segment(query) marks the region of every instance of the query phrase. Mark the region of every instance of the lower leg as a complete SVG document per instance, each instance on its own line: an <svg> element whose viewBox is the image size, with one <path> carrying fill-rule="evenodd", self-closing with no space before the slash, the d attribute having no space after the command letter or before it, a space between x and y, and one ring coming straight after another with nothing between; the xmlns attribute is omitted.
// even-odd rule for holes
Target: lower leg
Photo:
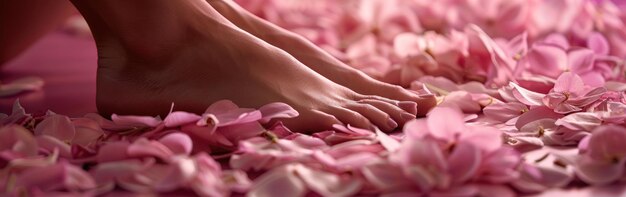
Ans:
<svg viewBox="0 0 626 197"><path fill-rule="evenodd" d="M76 12L69 1L63 0L5 0L0 2L0 46L3 48L0 51L0 67L24 51L38 39L50 31L58 27L70 16Z"/></svg>

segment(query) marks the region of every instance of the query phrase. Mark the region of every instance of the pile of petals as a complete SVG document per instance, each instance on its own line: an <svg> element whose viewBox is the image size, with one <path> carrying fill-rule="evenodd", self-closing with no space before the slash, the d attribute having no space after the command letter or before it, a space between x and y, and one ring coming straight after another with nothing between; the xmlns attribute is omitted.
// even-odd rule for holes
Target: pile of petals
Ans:
<svg viewBox="0 0 626 197"><path fill-rule="evenodd" d="M221 196L238 195L261 196L512 196L537 194L558 189L579 189L592 186L623 185L626 179L626 77L624 61L626 54L626 3L606 0L437 0L314 0L236 0L245 8L255 14L310 40L347 64L381 80L420 92L427 91L438 96L438 105L425 117L410 121L396 131L388 133L345 125L334 125L334 129L303 135L282 125L279 120L299 115L290 106L280 103L271 103L256 109L241 108L229 101L219 101L209 106L203 115L173 110L165 118L115 115L105 118L93 113L73 119L53 112L29 114L16 102L12 113L0 116L0 193L30 196L61 194L100 195L119 195L135 193L186 196ZM595 190L605 195L612 191Z"/></svg>
<svg viewBox="0 0 626 197"><path fill-rule="evenodd" d="M495 196L506 196L504 192L535 193L557 188L574 188L592 185L621 185L626 179L624 169L626 153L624 142L626 134L626 72L625 67L626 47L626 3L615 0L482 0L470 1L442 0L354 0L338 1L238 0L241 5L251 12L310 40L347 64L383 81L417 91L427 91L438 95L439 104L425 119L408 123L397 137L403 136L399 148L390 150L386 160L364 168L367 184L376 188L365 190L380 193L407 191L449 196L486 196L502 192ZM460 119L465 120L465 125L450 123ZM446 125L439 129L436 122L444 120ZM496 172L484 172L485 168ZM463 164L454 164L461 159Z"/></svg>

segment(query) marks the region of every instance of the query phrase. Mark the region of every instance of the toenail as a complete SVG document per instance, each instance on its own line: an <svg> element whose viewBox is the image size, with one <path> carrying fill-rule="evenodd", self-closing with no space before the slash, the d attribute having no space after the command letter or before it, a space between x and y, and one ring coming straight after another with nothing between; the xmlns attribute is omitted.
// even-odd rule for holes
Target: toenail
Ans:
<svg viewBox="0 0 626 197"><path fill-rule="evenodd" d="M398 107L399 107L404 110L410 113L416 113L417 111L417 104L415 102L407 101L402 101L398 103Z"/></svg>
<svg viewBox="0 0 626 197"><path fill-rule="evenodd" d="M398 125L393 119L389 118L387 123L389 127L393 129L394 127L395 129Z"/></svg>
<svg viewBox="0 0 626 197"><path fill-rule="evenodd" d="M406 121L411 120L412 120L416 118L416 116L412 114L408 113L403 113L402 112L401 117L403 120L408 120Z"/></svg>

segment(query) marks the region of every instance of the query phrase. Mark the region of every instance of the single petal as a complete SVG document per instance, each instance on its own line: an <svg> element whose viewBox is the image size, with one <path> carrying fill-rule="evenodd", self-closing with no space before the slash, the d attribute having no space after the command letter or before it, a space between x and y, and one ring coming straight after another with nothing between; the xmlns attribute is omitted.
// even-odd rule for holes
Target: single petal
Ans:
<svg viewBox="0 0 626 197"><path fill-rule="evenodd" d="M604 55L608 55L610 50L610 46L607 40L601 33L595 32L594 31L587 39L587 47L594 51L597 54Z"/></svg>
<svg viewBox="0 0 626 197"><path fill-rule="evenodd" d="M379 130L376 131L378 141L381 143L381 144L387 151L392 152L396 151L401 146L399 142L388 135Z"/></svg>
<svg viewBox="0 0 626 197"><path fill-rule="evenodd" d="M554 112L552 109L545 107L541 106L543 107L535 107L521 115L515 125L516 128L520 129L525 125L531 122L542 119L552 119L555 121L563 117L563 115Z"/></svg>
<svg viewBox="0 0 626 197"><path fill-rule="evenodd" d="M44 82L41 78L35 77L26 77L24 78L18 79L9 83L0 85L0 97L4 97L11 96L21 93L25 91L33 91L38 90L42 88L44 84Z"/></svg>
<svg viewBox="0 0 626 197"><path fill-rule="evenodd" d="M557 125L564 126L570 129L574 130L591 131L602 124L602 119L596 113L590 112L580 112L578 113L574 113L557 120L555 123Z"/></svg>
<svg viewBox="0 0 626 197"><path fill-rule="evenodd" d="M527 105L534 106L539 106L543 105L543 97L546 95L539 93L530 91L510 81L509 86L513 88L512 94L514 98L518 101Z"/></svg>
<svg viewBox="0 0 626 197"><path fill-rule="evenodd" d="M621 160L626 157L626 137L626 128L621 126L613 125L605 125L599 127L592 131L592 135L589 141L588 146L589 156L597 160L604 161L612 161Z"/></svg>
<svg viewBox="0 0 626 197"><path fill-rule="evenodd" d="M262 106L259 110L261 113L263 118L259 120L262 124L268 123L271 119L278 118L292 118L296 117L300 114L290 106L284 103L275 102L277 103L272 103Z"/></svg>
<svg viewBox="0 0 626 197"><path fill-rule="evenodd" d="M195 122L201 119L201 116L198 115L193 113L178 111L169 114L163 121L166 127L174 127Z"/></svg>
<svg viewBox="0 0 626 197"><path fill-rule="evenodd" d="M579 94L583 92L584 84L581 78L577 75L571 72L565 72L558 77L553 90L556 92L565 93Z"/></svg>
<svg viewBox="0 0 626 197"><path fill-rule="evenodd" d="M159 139L159 141L175 154L180 154L189 155L191 152L193 148L193 144L191 138L187 135L183 133L171 133Z"/></svg>
<svg viewBox="0 0 626 197"><path fill-rule="evenodd" d="M484 197L512 197L517 196L515 192L511 189L508 187L504 185L492 184L478 184L474 185L477 189L479 196Z"/></svg>
<svg viewBox="0 0 626 197"><path fill-rule="evenodd" d="M142 138L137 140L128 146L127 154L132 157L155 157L166 161L170 159L174 154L168 147L161 143L157 141L153 141L145 139L146 138Z"/></svg>
<svg viewBox="0 0 626 197"><path fill-rule="evenodd" d="M355 179L341 180L340 176L338 175L326 172L313 170L302 165L297 165L294 170L298 177L306 184L308 188L323 196L351 196L357 193L361 188L361 184L359 180Z"/></svg>
<svg viewBox="0 0 626 197"><path fill-rule="evenodd" d="M567 68L567 55L565 51L561 48L553 45L536 43L531 47L531 49L525 57L527 60L529 65L528 70L534 73L550 77L556 77Z"/></svg>
<svg viewBox="0 0 626 197"><path fill-rule="evenodd" d="M457 140L460 142L464 142L472 144L474 147L479 148L481 151L488 152L486 153L495 151L501 147L503 143L501 131L493 127L481 126L473 126L468 128L465 132L461 133Z"/></svg>
<svg viewBox="0 0 626 197"><path fill-rule="evenodd" d="M453 182L458 183L462 183L468 180L474 176L481 162L481 153L479 149L468 143L458 143L454 148L454 149L448 157L447 159L448 167L448 172L451 177Z"/></svg>
<svg viewBox="0 0 626 197"><path fill-rule="evenodd" d="M528 107L525 105L521 103L515 102L511 102L507 103L494 103L489 105L482 109L485 116L498 121L505 122L521 115L526 111L528 111Z"/></svg>
<svg viewBox="0 0 626 197"><path fill-rule="evenodd" d="M239 108L236 104L229 100L220 100L210 105L205 112L206 113L213 113L211 114L221 113L227 111L229 111L239 109Z"/></svg>
<svg viewBox="0 0 626 197"><path fill-rule="evenodd" d="M15 125L10 125L6 126L1 126L0 129L0 146L0 152L7 151L13 151L21 157L33 156L37 155L38 145L31 132L21 126Z"/></svg>
<svg viewBox="0 0 626 197"><path fill-rule="evenodd" d="M296 176L293 171L293 167L289 166L283 166L285 167L276 168L264 174L260 177L256 179L254 184L249 192L246 196L253 197L266 197L285 196L302 197L306 194L307 190L305 183Z"/></svg>
<svg viewBox="0 0 626 197"><path fill-rule="evenodd" d="M473 185L460 185L462 186L457 186L443 190L430 192L428 196L431 197L470 197L477 196L478 192L479 189Z"/></svg>
<svg viewBox="0 0 626 197"><path fill-rule="evenodd" d="M617 180L623 175L624 171L624 164L626 160L623 159L617 162L606 161L602 161L594 160L588 157L583 157L577 161L576 166L576 173L578 177L587 183L597 185L603 184L607 184Z"/></svg>
<svg viewBox="0 0 626 197"><path fill-rule="evenodd" d="M568 54L568 62L570 70L570 71L575 73L580 74L587 72L592 71L595 60L595 56L594 51L593 51L589 49L578 49L576 50L570 51Z"/></svg>
<svg viewBox="0 0 626 197"><path fill-rule="evenodd" d="M19 175L16 182L17 187L22 187L30 189L39 189L43 191L65 190L72 191L83 191L95 188L96 184L92 177L81 169L65 162L61 162L56 164L44 167L30 169Z"/></svg>
<svg viewBox="0 0 626 197"><path fill-rule="evenodd" d="M130 143L123 141L114 141L116 142L111 142L104 144L98 151L98 155L97 153L96 159L99 163L103 163L122 160L127 159L129 156L127 152L127 150L130 145Z"/></svg>
<svg viewBox="0 0 626 197"><path fill-rule="evenodd" d="M100 126L97 122L91 119L87 118L78 118L71 120L75 128L75 134L71 144L75 144L85 146L96 143L96 140L104 135L104 132Z"/></svg>
<svg viewBox="0 0 626 197"><path fill-rule="evenodd" d="M410 179L409 180L405 177L403 171L397 166L392 165L387 163L380 163L378 164L369 165L361 169L363 174L368 181L380 190L388 192L395 191L404 191L414 189Z"/></svg>
<svg viewBox="0 0 626 197"><path fill-rule="evenodd" d="M396 54L401 57L408 57L416 55L421 53L423 47L425 47L426 43L415 34L413 33L401 33L396 36L393 43L394 49ZM419 42L421 41L422 43Z"/></svg>
<svg viewBox="0 0 626 197"><path fill-rule="evenodd" d="M452 140L455 134L459 133L465 129L465 123L463 114L459 111L452 108L444 107L436 107L428 114L427 121L428 128L430 135L439 139L448 140Z"/></svg>
<svg viewBox="0 0 626 197"><path fill-rule="evenodd" d="M59 139L47 135L43 135L41 136L36 136L35 138L40 148L40 152L42 149L50 153L54 152L55 150L58 151L60 156L66 158L72 158L71 147L70 145L65 142L59 140Z"/></svg>
<svg viewBox="0 0 626 197"><path fill-rule="evenodd" d="M66 116L54 114L47 117L40 123L36 127L34 131L35 135L47 135L68 143L72 142L75 135L75 128L70 119Z"/></svg>

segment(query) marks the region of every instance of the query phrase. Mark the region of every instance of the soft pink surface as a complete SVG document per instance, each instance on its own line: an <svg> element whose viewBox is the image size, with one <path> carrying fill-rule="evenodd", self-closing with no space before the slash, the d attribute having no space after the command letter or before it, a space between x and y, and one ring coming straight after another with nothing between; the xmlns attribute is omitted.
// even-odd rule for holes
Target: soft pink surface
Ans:
<svg viewBox="0 0 626 197"><path fill-rule="evenodd" d="M29 92L10 97L0 98L0 112L5 113L9 112L14 101L18 98L23 106L34 112L50 110L55 112L72 116L82 115L91 112L96 112L95 101L95 87L96 65L97 57L95 44L91 39L72 36L60 31L51 33L40 40L19 57L15 59L0 70L0 80L5 83L24 77L35 76L44 78L45 84L42 91Z"/></svg>

